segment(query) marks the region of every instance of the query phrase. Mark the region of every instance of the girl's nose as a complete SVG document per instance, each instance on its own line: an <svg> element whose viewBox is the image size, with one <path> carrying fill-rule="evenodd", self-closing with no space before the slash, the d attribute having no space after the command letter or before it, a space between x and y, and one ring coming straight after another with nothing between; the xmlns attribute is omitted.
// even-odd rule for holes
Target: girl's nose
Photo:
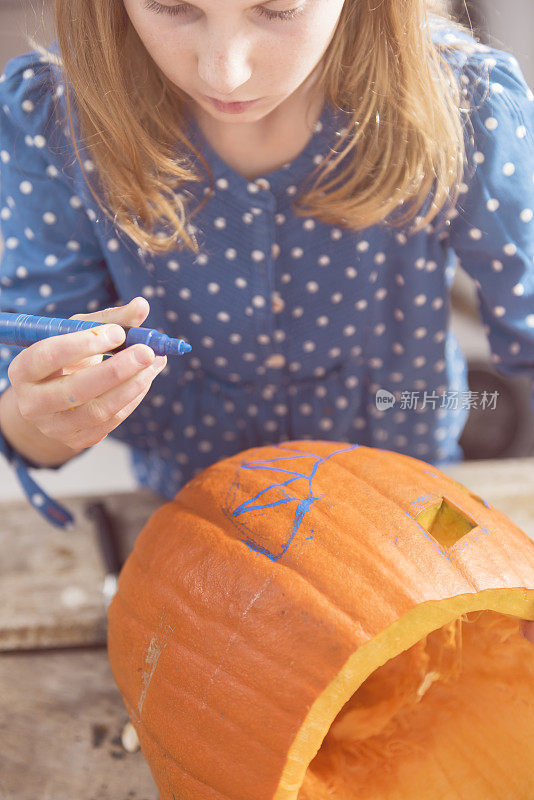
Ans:
<svg viewBox="0 0 534 800"><path fill-rule="evenodd" d="M216 41L214 36L199 49L198 58L198 74L204 85L219 99L228 96L230 102L230 96L249 80L252 73L249 56L249 50L243 40L238 41L237 37L231 38L218 36Z"/></svg>

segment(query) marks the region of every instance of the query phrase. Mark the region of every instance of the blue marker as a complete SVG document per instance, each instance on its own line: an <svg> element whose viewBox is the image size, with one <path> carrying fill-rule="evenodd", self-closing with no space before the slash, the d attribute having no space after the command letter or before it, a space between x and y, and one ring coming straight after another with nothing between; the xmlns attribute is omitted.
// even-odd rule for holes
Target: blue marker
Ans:
<svg viewBox="0 0 534 800"><path fill-rule="evenodd" d="M0 312L0 344L6 344L26 347L42 339L62 334L70 333L99 326L120 323L100 322L45 317L5 312ZM114 353L132 345L140 343L147 345L153 350L156 355L182 355L192 350L192 346L182 339L172 338L154 329L121 325L126 334L125 342L113 348L106 352Z"/></svg>

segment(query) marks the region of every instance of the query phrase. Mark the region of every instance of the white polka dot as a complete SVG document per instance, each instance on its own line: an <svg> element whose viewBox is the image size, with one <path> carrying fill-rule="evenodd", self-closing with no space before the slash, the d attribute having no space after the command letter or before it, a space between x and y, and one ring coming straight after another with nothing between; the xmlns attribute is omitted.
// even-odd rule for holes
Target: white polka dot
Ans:
<svg viewBox="0 0 534 800"><path fill-rule="evenodd" d="M34 145L38 148L43 148L46 144L46 140L44 136L37 134L39 135L35 135L33 141L34 141Z"/></svg>
<svg viewBox="0 0 534 800"><path fill-rule="evenodd" d="M427 299L426 295L422 294L418 295L414 298L414 305L421 306L425 304Z"/></svg>
<svg viewBox="0 0 534 800"><path fill-rule="evenodd" d="M487 201L486 206L489 211L493 212L497 210L499 208L500 204L498 200L493 198L491 198Z"/></svg>
<svg viewBox="0 0 534 800"><path fill-rule="evenodd" d="M74 240L69 240L66 246L69 250L78 252L81 248L81 247L78 241Z"/></svg>
<svg viewBox="0 0 534 800"><path fill-rule="evenodd" d="M70 197L69 203L71 207L76 209L81 207L82 206L82 202L80 198L76 195L74 195Z"/></svg>
<svg viewBox="0 0 534 800"><path fill-rule="evenodd" d="M10 161L10 157L9 153L5 150L1 150L0 153L0 159L3 163L7 163Z"/></svg>
<svg viewBox="0 0 534 800"><path fill-rule="evenodd" d="M52 293L52 288L50 285L46 284L42 284L39 288L39 292L41 296L45 297L49 297Z"/></svg>
<svg viewBox="0 0 534 800"><path fill-rule="evenodd" d="M180 289L179 294L180 298L184 300L189 300L191 297L191 291L188 287L184 287Z"/></svg>
<svg viewBox="0 0 534 800"><path fill-rule="evenodd" d="M310 293L315 293L318 291L319 287L318 283L314 281L311 281L306 284L306 290Z"/></svg>
<svg viewBox="0 0 534 800"><path fill-rule="evenodd" d="M517 246L513 243L506 243L508 244L504 245L503 250L506 255L512 256L516 254L517 250Z"/></svg>
<svg viewBox="0 0 534 800"><path fill-rule="evenodd" d="M534 314L529 314L531 315L527 315L526 322L528 327L534 328Z"/></svg>
<svg viewBox="0 0 534 800"><path fill-rule="evenodd" d="M492 269L497 272L501 272L503 269L503 265L501 261L497 260L493 260L492 263Z"/></svg>
<svg viewBox="0 0 534 800"><path fill-rule="evenodd" d="M115 252L118 251L119 247L119 242L117 239L113 238L107 241L107 247L111 252Z"/></svg>
<svg viewBox="0 0 534 800"><path fill-rule="evenodd" d="M476 164L480 164L484 162L485 161L485 157L483 153L479 151L478 151L474 153L473 159Z"/></svg>
<svg viewBox="0 0 534 800"><path fill-rule="evenodd" d="M258 263L259 262L263 261L265 258L265 253L261 251L257 250L253 250L255 251L252 251L251 256L252 260Z"/></svg>
<svg viewBox="0 0 534 800"><path fill-rule="evenodd" d="M28 113L32 112L34 109L34 103L30 100L24 100L21 104L21 106L22 110Z"/></svg>
<svg viewBox="0 0 534 800"><path fill-rule="evenodd" d="M517 127L516 132L516 136L521 139L525 138L527 131L525 126L523 125L522 125Z"/></svg>
<svg viewBox="0 0 534 800"><path fill-rule="evenodd" d="M505 307L501 306L497 306L492 309L494 313L497 317L501 317L505 315L506 311Z"/></svg>
<svg viewBox="0 0 534 800"><path fill-rule="evenodd" d="M526 208L521 212L520 217L522 221L526 223L531 221L533 218L533 213L532 209L528 208Z"/></svg>
<svg viewBox="0 0 534 800"><path fill-rule="evenodd" d="M6 220L10 218L11 216L11 212L9 208L5 207L3 207L0 211L0 219Z"/></svg>
<svg viewBox="0 0 534 800"><path fill-rule="evenodd" d="M56 265L58 261L57 257L52 254L50 254L45 257L44 262L47 267L52 267Z"/></svg>
<svg viewBox="0 0 534 800"><path fill-rule="evenodd" d="M57 222L57 218L55 214L51 212L46 212L43 216L43 221L48 225L52 225L56 223Z"/></svg>
<svg viewBox="0 0 534 800"><path fill-rule="evenodd" d="M53 178L57 177L59 173L57 169L54 165L48 165L46 168L46 172L49 177Z"/></svg>
<svg viewBox="0 0 534 800"><path fill-rule="evenodd" d="M222 217L216 217L214 221L214 227L219 230L222 230L226 228L226 219Z"/></svg>
<svg viewBox="0 0 534 800"><path fill-rule="evenodd" d="M33 185L28 181L22 181L19 187L21 193L26 194L30 194L33 190Z"/></svg>
<svg viewBox="0 0 534 800"><path fill-rule="evenodd" d="M7 249L15 249L17 248L19 244L19 240L15 237L8 237L5 242L5 245Z"/></svg>
<svg viewBox="0 0 534 800"><path fill-rule="evenodd" d="M512 292L517 296L521 296L524 294L525 288L524 290L524 285L520 283L517 284L512 287Z"/></svg>
<svg viewBox="0 0 534 800"><path fill-rule="evenodd" d="M471 228L469 231L469 235L472 239L477 240L481 239L482 237L482 233L479 229L475 228Z"/></svg>
<svg viewBox="0 0 534 800"><path fill-rule="evenodd" d="M515 165L511 162L506 162L503 166L502 171L505 176L510 176L514 174L515 172Z"/></svg>
<svg viewBox="0 0 534 800"><path fill-rule="evenodd" d="M331 297L331 302L336 304L340 302L343 298L343 296L341 292L335 292Z"/></svg>
<svg viewBox="0 0 534 800"><path fill-rule="evenodd" d="M266 302L264 297L260 295L254 295L252 299L252 305L256 307L257 308L261 308L265 306Z"/></svg>

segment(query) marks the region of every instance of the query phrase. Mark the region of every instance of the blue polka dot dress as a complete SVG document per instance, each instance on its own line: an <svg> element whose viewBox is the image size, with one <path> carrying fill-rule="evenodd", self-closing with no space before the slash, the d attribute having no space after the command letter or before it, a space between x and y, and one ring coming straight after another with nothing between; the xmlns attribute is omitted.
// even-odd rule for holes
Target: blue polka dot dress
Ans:
<svg viewBox="0 0 534 800"><path fill-rule="evenodd" d="M0 266L0 310L63 317L122 304L141 294L149 300L151 310L145 325L188 340L194 349L186 356L171 358L138 408L110 435L128 444L137 481L169 499L195 474L215 461L252 446L304 438L353 442L398 451L438 465L463 459L458 441L469 412L466 362L450 326L450 290L458 260L476 283L481 313L496 368L505 374L534 373L534 99L514 56L470 41L470 51L447 55L459 76L464 94L474 98L469 159L472 167L456 206L443 221L416 234L382 225L355 232L294 214L291 206L303 182L335 145L343 126L342 111L326 104L309 143L293 162L250 181L221 160L192 119L190 135L211 166L215 182L211 194L208 180L185 187L194 198L191 209L209 193L208 202L188 227L201 248L198 255L187 250L156 256L139 249L99 211L77 164L64 120L64 97L61 70L35 51L11 59L0 79L1 230L5 245ZM69 512L42 491L27 470L36 466L16 452L0 436L0 448L16 470L31 503L52 523L63 527L73 520ZM9 386L8 365L20 348L0 345L0 392ZM441 26L433 35L447 39L459 35ZM96 169L82 148L86 171Z"/></svg>

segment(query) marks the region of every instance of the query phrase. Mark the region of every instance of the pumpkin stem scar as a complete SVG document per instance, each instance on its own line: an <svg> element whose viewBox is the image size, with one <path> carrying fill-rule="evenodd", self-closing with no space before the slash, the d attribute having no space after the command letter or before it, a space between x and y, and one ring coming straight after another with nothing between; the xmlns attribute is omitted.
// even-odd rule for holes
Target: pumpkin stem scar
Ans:
<svg viewBox="0 0 534 800"><path fill-rule="evenodd" d="M288 473L293 476L285 481L274 483L264 488L253 497L243 502L234 509L225 508L235 525L235 518L247 513L260 511L269 508L278 507L285 503L294 502L298 503L295 510L293 527L279 553L275 553L263 546L256 540L248 536L243 541L250 549L262 554L273 561L279 560L286 552L295 538L305 514L309 511L315 501L321 499L324 495L313 495L312 482L318 470L319 466L340 453L347 453L361 446L357 444L353 444L345 448L331 453L325 458L310 452L299 451L299 455L289 456L283 456L263 461L255 460L241 463L241 469L261 471L272 471L278 473ZM305 497L288 496L260 505L254 502L267 492L279 490L285 494L285 487L295 481L303 479L308 480L309 494ZM300 472L277 466L268 466L280 461L286 462L298 459L311 459L315 460L310 472ZM246 523L240 522L246 531L250 531ZM238 487L239 480L235 479Z"/></svg>

